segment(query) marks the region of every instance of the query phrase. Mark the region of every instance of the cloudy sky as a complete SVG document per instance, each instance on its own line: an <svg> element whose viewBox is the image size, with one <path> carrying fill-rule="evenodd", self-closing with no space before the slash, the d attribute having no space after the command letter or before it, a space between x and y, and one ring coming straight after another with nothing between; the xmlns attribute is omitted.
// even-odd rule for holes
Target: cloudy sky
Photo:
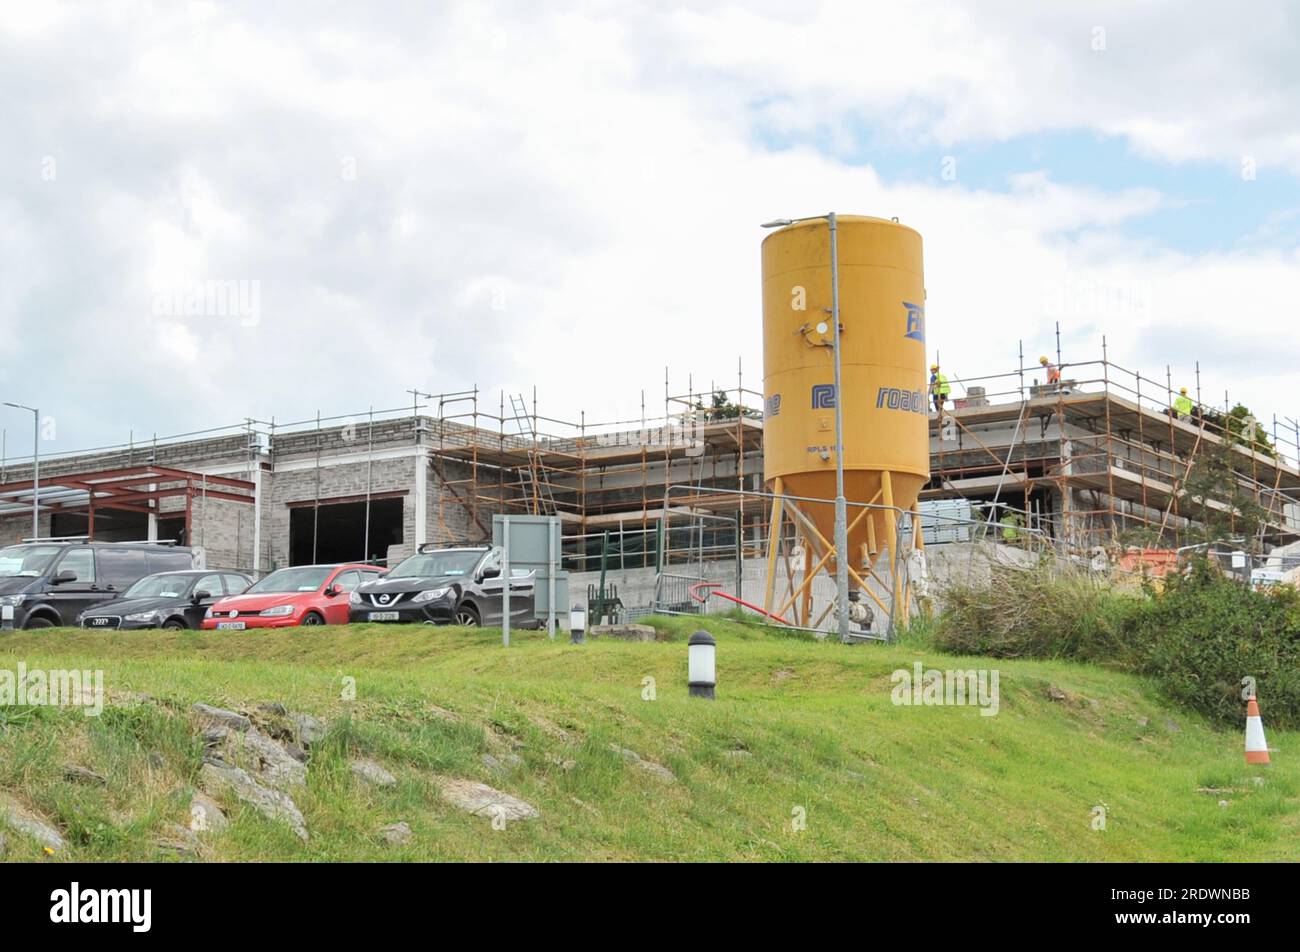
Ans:
<svg viewBox="0 0 1300 952"><path fill-rule="evenodd" d="M1191 384L1198 359L1207 403L1244 399L1262 419L1299 416L1300 300L1300 12L1266 0L1234 13L1220 4L1187 2L1015 3L640 3L0 3L0 399L39 406L52 417L48 453L259 419L293 420L405 404L408 387L443 393L479 384L490 397L538 388L543 413L592 420L639 416L642 390L661 409L666 366L676 389L735 381L739 360L748 386L760 387L759 222L829 211L898 217L925 236L928 340L959 378L1014 370L1019 340L1030 357L1054 352L1057 320L1066 362L1099 358L1104 334L1113 360L1157 379ZM190 313L195 290L237 289L231 313ZM9 456L28 452L29 419L4 409Z"/></svg>

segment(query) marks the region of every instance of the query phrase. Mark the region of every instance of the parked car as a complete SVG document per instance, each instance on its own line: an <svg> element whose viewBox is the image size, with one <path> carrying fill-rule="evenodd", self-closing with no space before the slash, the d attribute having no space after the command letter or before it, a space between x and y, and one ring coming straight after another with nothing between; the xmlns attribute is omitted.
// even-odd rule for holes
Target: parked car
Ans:
<svg viewBox="0 0 1300 952"><path fill-rule="evenodd" d="M14 627L37 628L72 625L82 612L100 603L115 599L143 577L160 572L194 569L194 555L189 548L163 543L123 543L50 540L0 547L0 607L13 607Z"/></svg>
<svg viewBox="0 0 1300 952"><path fill-rule="evenodd" d="M77 620L81 627L96 629L137 629L161 627L165 629L199 629L208 608L220 597L243 593L252 583L252 579L240 573L193 570L154 574L141 579L124 592L120 598L101 603L83 611Z"/></svg>
<svg viewBox="0 0 1300 952"><path fill-rule="evenodd" d="M504 583L501 577L503 554L499 547L481 545L449 548L425 546L417 553L402 561L382 578L364 583L350 597L350 620L357 622L379 622L478 625L498 626L502 623ZM511 603L511 625L518 628L537 628L540 624L534 617L534 572L512 568Z"/></svg>
<svg viewBox="0 0 1300 952"><path fill-rule="evenodd" d="M242 594L221 598L210 607L203 621L203 630L346 624L348 620L349 596L363 581L377 579L385 570L370 564L341 564L298 566L279 569L252 585Z"/></svg>

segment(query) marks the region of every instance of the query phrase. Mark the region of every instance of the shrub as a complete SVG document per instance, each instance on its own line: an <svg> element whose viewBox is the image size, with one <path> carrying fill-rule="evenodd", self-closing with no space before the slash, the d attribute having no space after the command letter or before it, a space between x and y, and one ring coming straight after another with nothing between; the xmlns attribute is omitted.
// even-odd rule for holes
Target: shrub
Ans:
<svg viewBox="0 0 1300 952"><path fill-rule="evenodd" d="M987 585L974 582L952 584L942 592L942 610L933 629L934 647L956 653L991 655L997 657L1067 658L1103 662L1123 662L1131 656L1128 640L1129 621L1142 607L1141 597L1106 584L1087 572L1047 561L1033 567L991 566Z"/></svg>
<svg viewBox="0 0 1300 952"><path fill-rule="evenodd" d="M1172 578L1138 619L1138 634L1145 647L1140 670L1157 677L1170 698L1219 720L1238 722L1242 716L1242 678L1252 677L1268 724L1281 728L1300 727L1300 592L1287 585L1256 592L1201 563L1187 576Z"/></svg>
<svg viewBox="0 0 1300 952"><path fill-rule="evenodd" d="M1186 576L1170 576L1162 590L1127 591L1091 574L1049 563L1030 569L993 565L987 585L964 582L947 587L932 635L934 647L949 652L1003 657L1062 658L1101 663L1153 676L1170 699L1221 722L1239 724L1243 714L1242 678L1252 677L1269 724L1283 729L1300 727L1300 592L1288 585L1257 592L1202 562Z"/></svg>

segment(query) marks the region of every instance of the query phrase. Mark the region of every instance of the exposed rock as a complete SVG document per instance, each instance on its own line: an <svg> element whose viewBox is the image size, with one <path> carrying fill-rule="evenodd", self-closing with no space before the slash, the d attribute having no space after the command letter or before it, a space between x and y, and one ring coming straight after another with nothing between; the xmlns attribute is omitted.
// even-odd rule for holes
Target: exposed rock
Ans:
<svg viewBox="0 0 1300 952"><path fill-rule="evenodd" d="M736 748L723 751L723 756L729 759L737 760L746 759L752 756L751 751L741 748Z"/></svg>
<svg viewBox="0 0 1300 952"><path fill-rule="evenodd" d="M216 765L230 764L250 767L258 779L278 788L300 786L306 783L307 769L304 763L292 756L286 749L255 727L240 733L215 725L204 730L204 740L211 752L205 761Z"/></svg>
<svg viewBox="0 0 1300 952"><path fill-rule="evenodd" d="M7 851L7 841L4 835L0 833L0 860L3 859Z"/></svg>
<svg viewBox="0 0 1300 952"><path fill-rule="evenodd" d="M1172 720L1166 720L1165 725L1167 731L1174 734L1181 733L1181 728L1178 723Z"/></svg>
<svg viewBox="0 0 1300 952"><path fill-rule="evenodd" d="M535 818L540 815L536 808L527 803L484 784L469 780L443 777L438 777L434 780L439 786L442 797L455 806L474 815L502 821L506 823Z"/></svg>
<svg viewBox="0 0 1300 952"><path fill-rule="evenodd" d="M593 625L588 630L588 636L592 638L608 637L620 640L636 642L653 642L657 640L656 630L652 626L640 624L629 623L614 625Z"/></svg>
<svg viewBox="0 0 1300 952"><path fill-rule="evenodd" d="M1067 693L1062 690L1052 683L1047 689L1047 694L1050 699L1054 701L1066 701L1068 697Z"/></svg>
<svg viewBox="0 0 1300 952"><path fill-rule="evenodd" d="M383 787L391 787L397 785L397 778L378 763L369 759L360 758L350 761L349 765L352 773L364 781L374 786Z"/></svg>
<svg viewBox="0 0 1300 952"><path fill-rule="evenodd" d="M669 769L661 764L644 759L634 751L611 744L611 748L630 763L660 780L669 783L675 783L677 778Z"/></svg>
<svg viewBox="0 0 1300 952"><path fill-rule="evenodd" d="M286 753L291 757L301 763L306 764L309 758L308 753L301 748L292 743L287 743L283 745Z"/></svg>
<svg viewBox="0 0 1300 952"><path fill-rule="evenodd" d="M104 786L108 783L105 777L93 771L75 764L65 764L64 769L64 779L74 782L97 786Z"/></svg>
<svg viewBox="0 0 1300 952"><path fill-rule="evenodd" d="M221 726L240 733L247 731L252 725L250 719L244 715L236 712L218 708L202 703L194 703L191 708L205 726Z"/></svg>
<svg viewBox="0 0 1300 952"><path fill-rule="evenodd" d="M154 841L159 848L169 850L186 855L197 855L201 847L199 839L193 831L176 823L169 823L164 828L163 834Z"/></svg>
<svg viewBox="0 0 1300 952"><path fill-rule="evenodd" d="M205 763L200 770L200 781L205 791L216 796L232 795L249 805L268 818L288 823L299 838L305 841L309 838L303 815L291 798L282 791L264 786L239 767L221 766Z"/></svg>
<svg viewBox="0 0 1300 952"><path fill-rule="evenodd" d="M409 844L413 838L413 832L407 822L399 822L382 828L379 832L386 844L393 846L401 846Z"/></svg>
<svg viewBox="0 0 1300 952"><path fill-rule="evenodd" d="M288 710L284 705L278 702L264 702L258 705L258 710L263 713L273 716L283 717L288 716Z"/></svg>
<svg viewBox="0 0 1300 952"><path fill-rule="evenodd" d="M504 773L523 764L523 759L517 755L512 753L504 753L499 756L489 753L483 753L480 758L483 764L491 770L498 773Z"/></svg>
<svg viewBox="0 0 1300 952"><path fill-rule="evenodd" d="M327 732L326 724L311 715L300 713L291 713L289 716L295 728L297 741L301 747L308 748L324 739Z"/></svg>
<svg viewBox="0 0 1300 952"><path fill-rule="evenodd" d="M61 834L45 820L24 807L7 794L0 793L0 822L16 832L32 838L44 847L57 851L66 849L66 843Z"/></svg>
<svg viewBox="0 0 1300 952"><path fill-rule="evenodd" d="M230 823L225 814L216 802L202 792L197 791L192 794L190 802L190 828L197 832L208 832L218 834L223 832L229 827Z"/></svg>

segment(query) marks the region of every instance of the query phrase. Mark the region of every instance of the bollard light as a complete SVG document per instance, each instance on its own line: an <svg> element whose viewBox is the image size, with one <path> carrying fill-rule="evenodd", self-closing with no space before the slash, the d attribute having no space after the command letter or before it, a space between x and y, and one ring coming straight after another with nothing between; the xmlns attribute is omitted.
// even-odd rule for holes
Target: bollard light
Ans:
<svg viewBox="0 0 1300 952"><path fill-rule="evenodd" d="M10 631L14 629L14 605L7 603L0 606L0 630Z"/></svg>
<svg viewBox="0 0 1300 952"><path fill-rule="evenodd" d="M574 604L571 610L570 617L570 627L571 643L576 644L580 644L584 642L584 638L586 623L586 607L581 604Z"/></svg>
<svg viewBox="0 0 1300 952"><path fill-rule="evenodd" d="M700 630L692 634L688 642L688 684L690 696L715 700L716 674L716 639L706 631Z"/></svg>

